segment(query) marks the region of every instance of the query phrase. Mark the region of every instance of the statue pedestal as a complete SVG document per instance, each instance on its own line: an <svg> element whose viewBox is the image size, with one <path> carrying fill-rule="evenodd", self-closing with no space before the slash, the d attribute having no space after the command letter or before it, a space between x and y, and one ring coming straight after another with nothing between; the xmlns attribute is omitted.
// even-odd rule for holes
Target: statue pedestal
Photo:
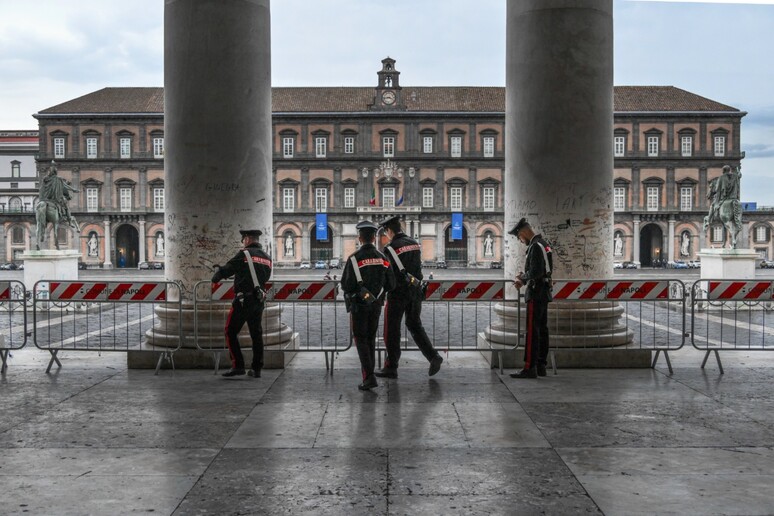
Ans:
<svg viewBox="0 0 774 516"><path fill-rule="evenodd" d="M742 280L755 278L755 264L758 257L757 253L750 249L724 249L702 249L698 254L701 261L701 279L737 279Z"/></svg>
<svg viewBox="0 0 774 516"><path fill-rule="evenodd" d="M78 280L78 262L81 255L77 250L68 249L66 250L31 250L21 255L21 257L24 262L24 283L27 290L32 291L35 283L41 280Z"/></svg>

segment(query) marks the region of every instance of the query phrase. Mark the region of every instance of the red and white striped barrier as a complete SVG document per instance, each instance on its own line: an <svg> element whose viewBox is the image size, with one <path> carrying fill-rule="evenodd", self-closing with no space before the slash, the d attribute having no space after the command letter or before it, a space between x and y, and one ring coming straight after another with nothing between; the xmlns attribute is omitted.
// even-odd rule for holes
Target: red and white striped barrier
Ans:
<svg viewBox="0 0 774 516"><path fill-rule="evenodd" d="M559 280L554 282L553 291L553 299L558 300L619 300L623 301L636 300L668 299L670 281L585 281Z"/></svg>
<svg viewBox="0 0 774 516"><path fill-rule="evenodd" d="M336 288L338 283L334 281L326 282L296 282L289 281L285 282L266 282L267 296L267 301L310 301L333 300L336 298ZM234 293L233 282L214 283L212 284L211 301L229 301L234 299Z"/></svg>
<svg viewBox="0 0 774 516"><path fill-rule="evenodd" d="M500 300L504 299L504 281L429 281L425 299L430 300L464 301L485 300Z"/></svg>
<svg viewBox="0 0 774 516"><path fill-rule="evenodd" d="M774 299L774 282L770 281L714 281L710 280L708 283L708 291L707 298L710 300L769 300Z"/></svg>
<svg viewBox="0 0 774 516"><path fill-rule="evenodd" d="M7 300L11 299L11 286L10 282L0 282L0 300Z"/></svg>
<svg viewBox="0 0 774 516"><path fill-rule="evenodd" d="M71 281L67 282L50 282L48 299L52 301L105 301L124 302L128 301L139 302L157 302L166 300L167 283L155 283L139 282L135 283L109 282L86 282Z"/></svg>

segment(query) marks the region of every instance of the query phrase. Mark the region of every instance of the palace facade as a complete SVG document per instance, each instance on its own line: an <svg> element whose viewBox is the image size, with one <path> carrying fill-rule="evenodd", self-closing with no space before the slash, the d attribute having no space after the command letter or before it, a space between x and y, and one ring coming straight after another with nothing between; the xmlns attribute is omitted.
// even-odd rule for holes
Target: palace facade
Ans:
<svg viewBox="0 0 774 516"><path fill-rule="evenodd" d="M395 61L386 57L372 87L272 88L273 123L274 233L271 245L276 266L296 267L302 262L345 257L355 249L357 221L367 218L377 221L394 214L401 214L407 233L420 241L425 262L445 261L451 266L489 267L503 257L503 208L505 88L499 87L404 87ZM106 88L43 110L34 115L39 123L35 164L28 153L21 167L28 181L19 181L11 210L14 169L0 170L2 212L6 260L12 260L22 250L34 245L34 216L31 211L37 192L37 178L55 160L61 175L80 191L69 207L82 228L79 234L63 228L59 237L81 251L84 263L93 267L136 267L139 262L164 262L164 129L162 88ZM616 260L641 262L644 267L662 261L695 259L700 247L720 245L724 229L715 227L706 241L701 224L708 211L707 186L725 165L740 166L745 155L740 148L741 121L746 112L671 86L615 86L614 129L610 143L615 156L614 190L615 228L613 247ZM772 256L771 228L772 210L744 213L745 233L742 239L766 258Z"/></svg>

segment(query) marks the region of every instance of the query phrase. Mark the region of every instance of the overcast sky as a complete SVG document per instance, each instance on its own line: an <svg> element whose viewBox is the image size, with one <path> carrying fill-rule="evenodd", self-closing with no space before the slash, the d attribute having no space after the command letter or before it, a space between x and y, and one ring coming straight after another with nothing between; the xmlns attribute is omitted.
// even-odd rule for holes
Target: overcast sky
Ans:
<svg viewBox="0 0 774 516"><path fill-rule="evenodd" d="M273 0L272 5L272 80L274 86L373 86L384 56L395 58L403 86L505 86L505 0ZM774 0L712 2L644 0L614 0L615 48L615 85L672 85L748 112L742 123L742 149L747 153L743 163L742 200L774 206L774 23ZM163 86L163 0L101 1L65 0L0 0L0 129L37 129L33 113L107 86Z"/></svg>

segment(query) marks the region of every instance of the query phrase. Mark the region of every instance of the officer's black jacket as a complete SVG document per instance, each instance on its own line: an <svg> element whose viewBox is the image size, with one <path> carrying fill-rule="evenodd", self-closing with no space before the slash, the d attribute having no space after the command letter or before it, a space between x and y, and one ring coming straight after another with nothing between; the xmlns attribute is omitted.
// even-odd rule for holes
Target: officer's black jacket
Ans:
<svg viewBox="0 0 774 516"><path fill-rule="evenodd" d="M392 291L395 287L395 276L385 255L378 251L374 245L369 243L361 246L353 255L358 263L364 286L375 296L384 297L380 293ZM351 259L347 258L343 271L341 281L341 286L344 293L349 295L357 294L359 290L358 281L354 271Z"/></svg>
<svg viewBox="0 0 774 516"><path fill-rule="evenodd" d="M528 246L526 253L525 271L522 275L522 280L526 285L525 300L551 301L551 274L553 270L552 251L548 242L539 234L533 236Z"/></svg>
<svg viewBox="0 0 774 516"><path fill-rule="evenodd" d="M387 246L395 250L403 265L406 271L419 280L423 280L421 260L421 248L419 243L415 240L409 237L403 232L398 232ZM385 254L390 262L394 274L397 280L396 288L390 292L390 298L405 296L410 294L411 288L405 279L405 275L401 272L392 255L386 248Z"/></svg>
<svg viewBox="0 0 774 516"><path fill-rule="evenodd" d="M249 294L253 292L253 282L246 258L243 251L247 250L252 258L257 278L261 288L265 289L265 284L271 275L272 267L272 262L269 256L262 250L262 246L257 243L252 243L241 250L214 274L211 281L218 282L229 277L234 276L234 291Z"/></svg>

